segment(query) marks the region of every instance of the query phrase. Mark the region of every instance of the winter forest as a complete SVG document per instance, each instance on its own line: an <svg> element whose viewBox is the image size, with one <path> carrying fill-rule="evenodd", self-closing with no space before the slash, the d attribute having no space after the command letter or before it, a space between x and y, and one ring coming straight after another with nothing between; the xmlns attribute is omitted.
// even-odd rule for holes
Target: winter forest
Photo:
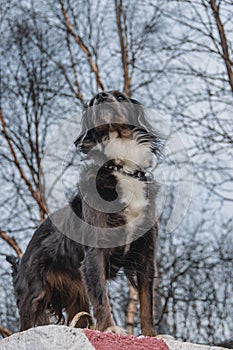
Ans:
<svg viewBox="0 0 233 350"><path fill-rule="evenodd" d="M160 225L157 259L159 269L158 278L156 326L157 332L169 334L180 340L206 344L221 344L231 339L233 332L233 247L232 220L233 188L232 184L233 97L233 0L56 0L1 0L1 118L0 179L1 186L0 209L0 336L4 337L18 331L18 313L13 292L10 264L6 260L6 254L21 257L35 229L60 203L53 194L54 179L55 165L64 160L63 151L57 152L58 147L63 147L63 132L70 133L68 147L72 144L73 136L78 134L82 108L86 101L99 91L120 90L141 102L145 107L153 127L161 133L165 144L164 153L154 170L154 175L161 186L157 202ZM107 283L114 320L119 326L126 327L131 334L140 335L137 293L120 271L115 281ZM71 120L76 120L75 124L66 123Z"/></svg>

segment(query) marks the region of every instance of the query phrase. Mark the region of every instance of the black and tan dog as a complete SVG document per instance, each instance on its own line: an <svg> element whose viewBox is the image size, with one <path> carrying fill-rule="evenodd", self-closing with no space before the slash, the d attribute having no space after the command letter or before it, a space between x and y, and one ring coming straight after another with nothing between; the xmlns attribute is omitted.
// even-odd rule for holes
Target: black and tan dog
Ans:
<svg viewBox="0 0 233 350"><path fill-rule="evenodd" d="M155 198L158 186L146 175L151 166L153 154L160 153L161 143L157 134L146 119L144 110L141 104L117 91L110 92L97 94L84 109L81 134L74 143L83 156L83 165L80 169L80 182L75 197L71 200L69 208L78 219L77 226L66 217L66 227L69 232L71 225L74 233L65 232L56 226L52 218L47 218L35 232L19 265L14 272L14 286L20 317L20 329L24 330L37 325L44 325L50 323L49 312L52 310L60 320L66 312L68 325L76 313L83 311L89 312L89 304L93 306L97 329L103 331L114 329L106 288L106 280L115 277L121 267L132 284L138 288L140 303L140 316L142 335L155 336L153 314L153 287L155 275L155 257L157 230L157 224L155 216ZM85 240L86 234L93 236L97 234L96 239L90 244ZM108 211L99 206L100 199L107 204ZM102 231L109 233L100 237L98 233ZM85 324L81 319L78 325L84 328ZM113 202L117 210L109 210ZM66 210L60 209L65 217ZM85 223L90 229L87 234ZM87 196L91 197L91 201L86 201ZM95 186L96 194L91 192ZM75 232L79 233L75 239ZM82 241L79 234L84 237Z"/></svg>

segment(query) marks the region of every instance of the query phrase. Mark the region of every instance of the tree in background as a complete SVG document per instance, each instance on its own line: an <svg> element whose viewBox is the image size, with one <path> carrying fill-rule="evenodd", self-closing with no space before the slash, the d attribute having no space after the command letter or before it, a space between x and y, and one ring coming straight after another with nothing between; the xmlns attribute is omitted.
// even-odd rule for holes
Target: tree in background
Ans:
<svg viewBox="0 0 233 350"><path fill-rule="evenodd" d="M232 242L231 232L232 222L229 216L231 170L229 160L231 156L232 130L230 123L232 104L232 25L230 21L233 14L229 1L159 1L149 2L117 0L113 1L83 1L55 0L49 3L42 1L39 8L35 1L23 4L3 2L2 89L2 114L1 183L5 190L1 198L2 217L1 222L3 245L0 253L14 249L17 255L21 255L18 243L24 248L34 229L46 217L47 209L42 186L45 169L40 167L49 137L54 127L81 108L85 101L98 91L118 88L140 100L148 107L154 107L162 119L169 119L170 130L164 133L171 136L182 130L189 136L187 150L194 166L194 190L189 212L179 227L171 233L165 231L172 211L176 204L176 191L178 180L175 176L167 177L166 186L167 198L161 219L161 227L159 253L159 285L160 314L156 316L157 328L184 340L216 343L225 339L233 331L230 327L232 299ZM115 321L132 332L134 327L138 333L137 295L131 286L128 298L126 281L119 275L117 282L111 283L109 287L117 297L111 300ZM0 294L0 319L3 326L0 331L7 336L7 329L17 331L11 292L2 287ZM175 171L173 159L177 150L169 149L169 156L165 161L167 168ZM10 286L9 267L4 263L0 272ZM162 123L155 117L153 121L155 128Z"/></svg>

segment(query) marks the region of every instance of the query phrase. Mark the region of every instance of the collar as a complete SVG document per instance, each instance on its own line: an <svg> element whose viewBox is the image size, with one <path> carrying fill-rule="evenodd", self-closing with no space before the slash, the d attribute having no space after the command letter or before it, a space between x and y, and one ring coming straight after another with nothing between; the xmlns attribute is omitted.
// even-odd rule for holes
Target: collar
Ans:
<svg viewBox="0 0 233 350"><path fill-rule="evenodd" d="M154 181L152 173L148 171L145 173L144 171L140 170L135 170L131 172L129 171L124 170L122 165L116 164L115 165L114 161L110 161L106 163L105 162L104 168L109 170L110 172L117 171L124 175L132 177L138 179L139 181L143 181L148 183L152 183Z"/></svg>

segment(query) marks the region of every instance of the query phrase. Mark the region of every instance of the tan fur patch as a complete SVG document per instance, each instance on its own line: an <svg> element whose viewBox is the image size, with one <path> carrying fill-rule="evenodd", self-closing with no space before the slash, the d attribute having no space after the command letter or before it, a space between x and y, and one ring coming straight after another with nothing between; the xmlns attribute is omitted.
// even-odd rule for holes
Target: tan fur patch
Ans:
<svg viewBox="0 0 233 350"><path fill-rule="evenodd" d="M53 271L49 273L48 273L46 277L46 279L50 289L57 290L63 295L66 295L68 299L69 297L70 296L75 295L79 298L81 303L85 303L85 293L83 285L81 281L76 279L72 279L70 275L68 273L59 271Z"/></svg>

